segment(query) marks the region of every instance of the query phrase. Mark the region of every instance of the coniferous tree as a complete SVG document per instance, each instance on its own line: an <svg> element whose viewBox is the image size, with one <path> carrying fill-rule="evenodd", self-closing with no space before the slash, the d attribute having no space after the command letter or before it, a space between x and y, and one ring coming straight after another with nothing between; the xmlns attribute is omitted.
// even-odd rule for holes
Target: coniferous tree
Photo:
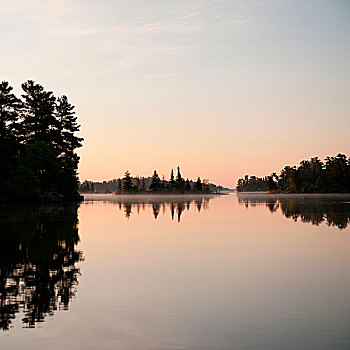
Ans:
<svg viewBox="0 0 350 350"><path fill-rule="evenodd" d="M136 179L135 191L138 192L139 192L140 188L140 184L141 182L139 176L137 176Z"/></svg>
<svg viewBox="0 0 350 350"><path fill-rule="evenodd" d="M1 181L0 192L0 198L6 195L6 188L10 185L7 181L11 181L11 188L14 184L14 177L18 178L17 170L22 174L24 170L23 168L17 169L20 165L18 158L18 153L20 150L19 125L21 102L12 92L13 89L6 80L0 83L0 160L0 177ZM29 179L31 174L27 174Z"/></svg>
<svg viewBox="0 0 350 350"><path fill-rule="evenodd" d="M20 111L22 104L20 100L12 93L13 88L5 81L0 82L0 143L3 144L10 142L11 144L15 141L17 134L19 125Z"/></svg>
<svg viewBox="0 0 350 350"><path fill-rule="evenodd" d="M133 185L129 170L128 172L127 170L124 175L122 188L123 192L128 193L132 192L133 188Z"/></svg>
<svg viewBox="0 0 350 350"><path fill-rule="evenodd" d="M79 131L80 126L77 122L77 118L75 115L74 107L69 102L67 96L63 95L57 99L55 114L57 119L57 125L59 132L60 137L57 141L58 147L61 152L66 156L71 156L75 149L82 147L82 138L78 137L75 133Z"/></svg>
<svg viewBox="0 0 350 350"><path fill-rule="evenodd" d="M195 192L199 193L203 191L202 181L201 181L200 177L198 177L196 182L195 183Z"/></svg>
<svg viewBox="0 0 350 350"><path fill-rule="evenodd" d="M159 192L161 188L161 181L156 170L154 170L154 172L152 176L151 181L150 190L153 192Z"/></svg>
<svg viewBox="0 0 350 350"><path fill-rule="evenodd" d="M118 178L117 183L117 192L119 195L122 191L122 182L120 178Z"/></svg>
<svg viewBox="0 0 350 350"><path fill-rule="evenodd" d="M43 87L31 80L29 80L22 84L24 104L23 125L26 132L26 138L29 142L42 141L47 142L51 144L57 137L57 121L55 117L55 105L56 99L51 91L45 91Z"/></svg>
<svg viewBox="0 0 350 350"><path fill-rule="evenodd" d="M47 193L56 193L66 198L74 199L78 198L77 190L79 186L77 172L79 157L74 153L75 149L81 146L82 139L74 135L79 129L73 109L65 96L57 100L52 92L44 90L41 85L30 80L22 84L23 94L22 99L18 99L12 92L12 87L6 82L0 83L0 156L2 160L0 166L0 175L3 185L0 191L0 197L10 198L10 193L17 194L11 197L26 199L38 198L41 192L45 197Z"/></svg>
<svg viewBox="0 0 350 350"><path fill-rule="evenodd" d="M171 192L174 191L175 187L176 182L175 184L174 172L172 168L171 171L169 182L169 189Z"/></svg>
<svg viewBox="0 0 350 350"><path fill-rule="evenodd" d="M144 177L142 177L141 186L141 190L142 192L146 192L146 182Z"/></svg>
<svg viewBox="0 0 350 350"><path fill-rule="evenodd" d="M185 185L185 190L186 192L190 192L191 191L191 187L189 179L187 178Z"/></svg>
<svg viewBox="0 0 350 350"><path fill-rule="evenodd" d="M183 192L185 187L185 183L184 179L183 179L180 171L180 167L177 167L177 172L176 183L176 187L177 191L182 192Z"/></svg>

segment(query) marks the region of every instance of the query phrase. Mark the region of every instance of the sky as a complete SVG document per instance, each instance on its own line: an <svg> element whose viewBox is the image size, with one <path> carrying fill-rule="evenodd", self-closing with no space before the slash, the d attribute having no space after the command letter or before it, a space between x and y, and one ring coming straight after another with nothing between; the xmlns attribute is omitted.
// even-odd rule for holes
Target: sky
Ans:
<svg viewBox="0 0 350 350"><path fill-rule="evenodd" d="M85 145L78 152L81 157L79 171L81 180L107 180L121 177L127 169L132 175L150 176L154 169L167 178L171 169L180 165L184 178L205 178L217 184L234 187L238 179L246 174L264 176L287 165L297 165L301 160L341 153L350 154L350 0L65 0L0 0L0 80L8 80L20 95L20 84L29 79L34 80L57 95L66 94L76 109Z"/></svg>

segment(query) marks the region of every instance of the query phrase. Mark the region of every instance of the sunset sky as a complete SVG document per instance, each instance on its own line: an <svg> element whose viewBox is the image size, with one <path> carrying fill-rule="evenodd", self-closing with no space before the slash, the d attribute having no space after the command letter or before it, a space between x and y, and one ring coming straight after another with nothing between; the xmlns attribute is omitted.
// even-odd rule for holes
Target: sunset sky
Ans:
<svg viewBox="0 0 350 350"><path fill-rule="evenodd" d="M247 174L263 176L313 156L323 157L341 152L350 156L350 0L85 0L0 0L0 80L8 80L19 95L21 82L32 78L57 95L66 94L75 106L85 141L81 151L80 180L106 180L121 177L127 168L133 175L150 176L154 169L168 177L171 169L180 166L184 177L195 178L199 176L217 184L234 187L238 178Z"/></svg>

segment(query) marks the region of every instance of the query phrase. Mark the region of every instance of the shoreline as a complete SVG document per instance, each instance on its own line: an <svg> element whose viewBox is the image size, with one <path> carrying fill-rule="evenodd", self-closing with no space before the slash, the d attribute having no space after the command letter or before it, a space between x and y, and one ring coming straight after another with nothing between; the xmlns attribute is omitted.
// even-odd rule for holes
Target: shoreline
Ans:
<svg viewBox="0 0 350 350"><path fill-rule="evenodd" d="M265 196L274 197L272 196L281 197L289 196L292 197L300 196L307 197L350 197L350 193L276 193L264 192L260 192L256 191L258 192L236 192L238 196L239 195L246 195Z"/></svg>

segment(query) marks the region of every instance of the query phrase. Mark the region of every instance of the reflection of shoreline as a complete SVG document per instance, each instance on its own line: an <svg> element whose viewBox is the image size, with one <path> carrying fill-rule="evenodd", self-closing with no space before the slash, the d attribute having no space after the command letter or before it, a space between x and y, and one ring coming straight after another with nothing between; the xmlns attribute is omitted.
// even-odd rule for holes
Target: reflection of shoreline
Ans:
<svg viewBox="0 0 350 350"><path fill-rule="evenodd" d="M350 199L350 193L333 193L335 194L329 193L275 193L263 192L257 191L259 192L236 192L238 196L242 196L249 197L247 196L259 198L257 197L274 198L283 198L287 197L294 198L304 198L302 197L309 198L343 198Z"/></svg>
<svg viewBox="0 0 350 350"><path fill-rule="evenodd" d="M207 210L209 207L209 201L218 196L214 194L196 195L162 195L158 196L154 195L150 196L150 195L101 195L94 194L85 199L84 204L92 204L95 202L99 202L115 204L117 205L120 211L124 210L125 216L128 220L135 211L139 215L141 209L144 211L147 207L152 209L153 216L156 220L160 213L163 215L170 211L170 216L173 221L176 216L178 222L180 222L182 213L186 210L190 210L191 207L195 207L196 211Z"/></svg>
<svg viewBox="0 0 350 350"><path fill-rule="evenodd" d="M34 328L38 322L43 322L48 315L53 315L55 311L62 309L67 310L70 302L75 294L80 272L76 264L82 260L82 252L75 248L79 241L77 212L78 206L74 204L58 205L51 205L32 207L27 206L0 208L0 328L8 331L19 312L23 312L22 320L24 327Z"/></svg>
<svg viewBox="0 0 350 350"><path fill-rule="evenodd" d="M281 212L286 218L291 218L295 221L301 220L301 222L308 223L315 225L320 225L323 221L329 226L336 226L340 229L346 229L350 223L350 194L338 194L334 195L328 194L273 194L251 193L238 193L237 196L239 203L247 207L266 206L272 213L277 212L279 208Z"/></svg>

